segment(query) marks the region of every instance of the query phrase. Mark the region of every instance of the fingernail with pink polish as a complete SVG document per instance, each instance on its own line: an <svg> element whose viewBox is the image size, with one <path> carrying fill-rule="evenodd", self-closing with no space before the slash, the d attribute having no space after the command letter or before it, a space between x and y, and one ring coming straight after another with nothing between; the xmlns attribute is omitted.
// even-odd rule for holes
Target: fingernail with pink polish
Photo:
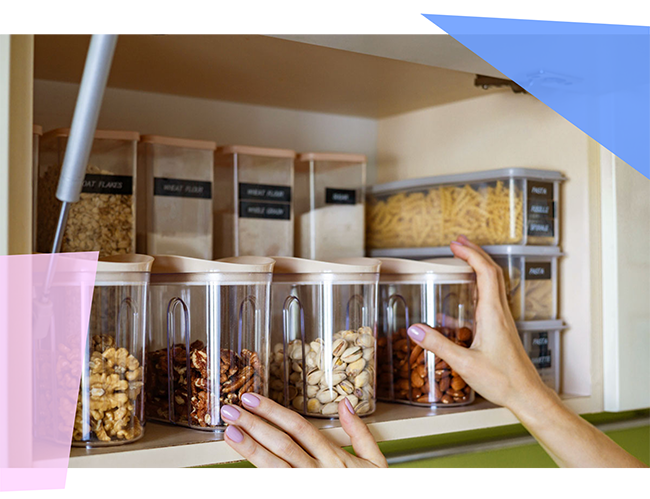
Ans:
<svg viewBox="0 0 650 499"><path fill-rule="evenodd" d="M250 393L246 393L242 395L241 400L244 405L254 408L259 406L260 402L260 398L255 395Z"/></svg>
<svg viewBox="0 0 650 499"><path fill-rule="evenodd" d="M462 246L464 245L461 242L457 241L453 240L455 241L451 241L451 245Z"/></svg>
<svg viewBox="0 0 650 499"><path fill-rule="evenodd" d="M345 403L345 404L348 410L351 414L355 414L354 408L353 407L349 399L347 398L344 399Z"/></svg>
<svg viewBox="0 0 650 499"><path fill-rule="evenodd" d="M413 340L418 341L422 341L425 337L426 333L425 330L420 327L421 326L414 325L409 328L407 332L408 334Z"/></svg>
<svg viewBox="0 0 650 499"><path fill-rule="evenodd" d="M242 442L244 437L241 431L235 426L231 425L227 427L225 431L225 435L227 435L229 439L236 443L240 443Z"/></svg>
<svg viewBox="0 0 650 499"><path fill-rule="evenodd" d="M222 407L221 412L223 418L230 421L235 421L239 418L240 414L240 411L236 408L232 406L228 405Z"/></svg>

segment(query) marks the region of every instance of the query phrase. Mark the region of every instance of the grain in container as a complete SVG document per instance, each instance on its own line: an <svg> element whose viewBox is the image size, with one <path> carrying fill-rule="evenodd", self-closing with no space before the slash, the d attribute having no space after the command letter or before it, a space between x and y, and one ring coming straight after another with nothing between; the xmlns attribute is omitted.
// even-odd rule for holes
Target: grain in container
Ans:
<svg viewBox="0 0 650 499"><path fill-rule="evenodd" d="M560 196L560 184L566 179L560 172L522 168L505 169L413 179L378 185L370 188L367 209L367 249L372 250L382 250L394 248L413 248L445 246L463 234L478 245L555 245L559 244ZM372 256L392 256L379 251L373 252Z"/></svg>
<svg viewBox="0 0 650 499"><path fill-rule="evenodd" d="M32 249L35 253L37 249L37 203L38 181L39 141L40 143L40 138L43 134L43 130L41 126L37 125L33 125L32 144Z"/></svg>
<svg viewBox="0 0 650 499"><path fill-rule="evenodd" d="M81 379L72 439L72 446L106 446L128 443L140 439L144 433L144 404L143 371L145 348L145 331L148 326L148 297L150 272L153 261L151 256L129 254L105 258L98 262L90 316L86 350L82 363Z"/></svg>
<svg viewBox="0 0 650 499"><path fill-rule="evenodd" d="M140 174L137 213L137 250L151 254L170 254L197 258L212 259L213 249L213 226L212 185L214 170L214 151L217 145L213 142L166 137L152 135L143 135L139 144L138 167Z"/></svg>
<svg viewBox="0 0 650 499"><path fill-rule="evenodd" d="M474 337L475 283L475 273L470 266L458 259L452 258L437 260L433 263L391 258L382 258L379 290L378 365L378 397L384 400L422 406L459 406L473 402L475 395L470 386L441 358L429 351L425 351L408 337L407 330L412 324L423 323L435 328L452 341L464 347L470 347Z"/></svg>
<svg viewBox="0 0 650 499"><path fill-rule="evenodd" d="M137 144L139 137L138 132L97 130L95 134L79 201L71 205L61 249L64 252L87 251L99 251L101 257L133 253L135 249L135 195ZM55 197L70 129L57 129L44 134L41 142L39 162L38 197L38 251L50 253L62 203Z"/></svg>
<svg viewBox="0 0 650 499"><path fill-rule="evenodd" d="M217 148L215 156L214 188L219 194L214 197L214 258L237 256L268 256L272 255L293 256L294 244L293 193L295 152L290 150L242 146L226 146Z"/></svg>
<svg viewBox="0 0 650 499"><path fill-rule="evenodd" d="M562 320L556 320L552 321L540 321L518 322L517 327L520 336L525 349L529 357L536 368L543 382L552 389L559 393L561 385L561 372L560 368L561 356L561 332L567 327Z"/></svg>
<svg viewBox="0 0 650 499"><path fill-rule="evenodd" d="M295 213L296 223L295 230L296 256L309 259L324 260L352 257L362 257L365 253L365 210L366 156L358 154L328 153L302 153L297 157L295 176Z"/></svg>
<svg viewBox="0 0 650 499"><path fill-rule="evenodd" d="M363 258L346 259L344 264L283 257L274 257L276 264L274 271L272 289L272 349L270 369L270 398L305 415L328 418L338 418L338 403L345 398L349 400L357 414L363 416L371 414L375 411L377 288L380 262L376 260Z"/></svg>
<svg viewBox="0 0 650 499"><path fill-rule="evenodd" d="M174 256L157 256L152 271L151 297L152 301L151 324L147 347L146 381L148 418L203 430L222 431L226 428L219 412L223 404L239 404L241 395L249 392L267 395L270 288L273 260L261 257L241 257L212 261Z"/></svg>

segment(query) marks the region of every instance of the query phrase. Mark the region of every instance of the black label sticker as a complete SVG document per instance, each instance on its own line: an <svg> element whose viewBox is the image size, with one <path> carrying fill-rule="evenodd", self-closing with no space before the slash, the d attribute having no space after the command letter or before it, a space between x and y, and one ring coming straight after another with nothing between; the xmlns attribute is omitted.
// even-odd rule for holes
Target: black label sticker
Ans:
<svg viewBox="0 0 650 499"><path fill-rule="evenodd" d="M325 200L326 204L337 204L352 205L356 204L356 190L337 189L331 188L326 188L326 193Z"/></svg>
<svg viewBox="0 0 650 499"><path fill-rule="evenodd" d="M271 185L257 184L239 183L239 196L240 200L253 201L263 201L286 202L291 202L291 187L285 186Z"/></svg>
<svg viewBox="0 0 650 499"><path fill-rule="evenodd" d="M239 217L244 218L271 219L278 220L290 220L291 212L291 205L288 203L270 203L262 202L240 201L240 210Z"/></svg>
<svg viewBox="0 0 650 499"><path fill-rule="evenodd" d="M526 279L531 280L546 280L551 279L551 262L527 262L525 265L525 273Z"/></svg>
<svg viewBox="0 0 650 499"><path fill-rule="evenodd" d="M108 175L90 174L86 174L84 178L82 189L82 193L94 193L120 195L132 195L133 191L133 180L131 176Z"/></svg>
<svg viewBox="0 0 650 499"><path fill-rule="evenodd" d="M533 364L538 369L548 368L552 367L551 356L551 351L549 348L548 332L532 333L532 341L531 350L529 355Z"/></svg>
<svg viewBox="0 0 650 499"><path fill-rule="evenodd" d="M162 178L154 178L154 196L165 196L191 198L211 199L211 182L189 180Z"/></svg>
<svg viewBox="0 0 650 499"><path fill-rule="evenodd" d="M554 199L554 183L542 182L528 181L528 235L542 237L554 237L554 226L555 206Z"/></svg>

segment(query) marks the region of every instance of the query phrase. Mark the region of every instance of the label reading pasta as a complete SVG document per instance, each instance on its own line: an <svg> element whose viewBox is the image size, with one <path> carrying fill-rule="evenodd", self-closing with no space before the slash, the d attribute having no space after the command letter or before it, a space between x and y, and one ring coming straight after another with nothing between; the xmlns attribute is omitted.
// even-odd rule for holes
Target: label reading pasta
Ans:
<svg viewBox="0 0 650 499"><path fill-rule="evenodd" d="M532 333L531 351L528 353L531 360L537 369L552 368L551 356L551 352L549 348L549 343L548 332L540 332L538 333Z"/></svg>
<svg viewBox="0 0 650 499"><path fill-rule="evenodd" d="M326 189L326 204L339 204L352 205L356 204L356 191L354 190L327 188Z"/></svg>
<svg viewBox="0 0 650 499"><path fill-rule="evenodd" d="M528 235L540 237L554 237L554 228L555 206L553 198L554 196L554 184L546 182L537 182L528 180Z"/></svg>
<svg viewBox="0 0 650 499"><path fill-rule="evenodd" d="M551 280L551 262L527 262L525 266L525 275L527 280Z"/></svg>

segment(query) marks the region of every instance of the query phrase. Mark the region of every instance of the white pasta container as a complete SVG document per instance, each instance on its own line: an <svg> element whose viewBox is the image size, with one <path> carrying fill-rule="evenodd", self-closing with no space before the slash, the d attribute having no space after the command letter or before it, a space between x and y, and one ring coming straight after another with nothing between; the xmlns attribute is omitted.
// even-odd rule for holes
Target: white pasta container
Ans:
<svg viewBox="0 0 650 499"><path fill-rule="evenodd" d="M561 356L561 331L567 327L561 319L554 321L543 321L521 322L517 323L518 330L525 349L529 357L536 368L543 382L552 389L559 393L561 385L561 372L560 368Z"/></svg>
<svg viewBox="0 0 650 499"><path fill-rule="evenodd" d="M407 180L378 185L369 189L367 213L367 237L366 244L372 256L395 256L378 251L396 248L416 248L445 246L460 235L464 235L476 243L482 245L559 245L560 184L565 178L560 172L522 168L509 168L497 170Z"/></svg>
<svg viewBox="0 0 650 499"><path fill-rule="evenodd" d="M140 137L138 166L144 180L139 183L137 219L137 243L139 252L151 254L167 254L206 259L212 259L213 248L212 187L215 143L211 142L149 135Z"/></svg>
<svg viewBox="0 0 650 499"><path fill-rule="evenodd" d="M214 191L219 194L214 196L214 258L237 256L293 256L294 246L293 192L295 152L290 150L265 148L246 146L224 146L217 149L215 156Z"/></svg>
<svg viewBox="0 0 650 499"><path fill-rule="evenodd" d="M365 209L366 156L358 154L326 153L302 153L297 157L295 175L295 215L296 219L295 234L296 256L310 259L323 260L364 256L365 248Z"/></svg>
<svg viewBox="0 0 650 499"><path fill-rule="evenodd" d="M35 253L37 245L36 239L37 235L36 231L37 223L37 202L38 178L39 141L43 133L42 127L38 125L33 125L32 159L33 170L32 173L32 248Z"/></svg>
<svg viewBox="0 0 650 499"><path fill-rule="evenodd" d="M558 247L543 247L503 245L505 246L484 246L483 249L503 268L507 296L514 321L529 321L554 320L558 318L558 260L563 254ZM452 256L451 250L447 248L438 248L428 253L437 257ZM436 258L428 261L436 262Z"/></svg>

